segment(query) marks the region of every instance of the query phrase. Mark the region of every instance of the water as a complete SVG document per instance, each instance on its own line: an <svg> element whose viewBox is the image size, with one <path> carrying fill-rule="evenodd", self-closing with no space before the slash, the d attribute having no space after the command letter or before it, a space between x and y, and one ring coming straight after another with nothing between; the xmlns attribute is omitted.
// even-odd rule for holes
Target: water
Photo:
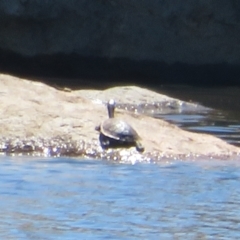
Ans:
<svg viewBox="0 0 240 240"><path fill-rule="evenodd" d="M229 143L240 147L240 119L229 116L227 113L220 110L213 110L206 113L192 113L180 114L182 113L177 114L157 115L154 117L163 119L167 121L176 125L185 130L194 132L210 134L222 139Z"/></svg>
<svg viewBox="0 0 240 240"><path fill-rule="evenodd" d="M155 164L139 164L133 165L112 163L105 161L97 161L66 158L48 158L42 159L32 158L13 158L2 156L0 160L0 193L1 199L0 210L1 214L0 225L0 239L240 239L240 210L239 206L240 198L240 164L233 161L227 162L219 161L198 163L194 162L178 162Z"/></svg>
<svg viewBox="0 0 240 240"><path fill-rule="evenodd" d="M155 116L166 120L177 125L182 128L189 131L212 134L230 143L240 147L240 111L239 113L240 105L240 88L235 86L233 87L199 87L181 86L177 85L175 86L168 85L164 86L159 86L158 91L169 96L186 101L196 102L208 107L212 108L212 111L207 112L201 111L193 113L184 113L164 115L159 115Z"/></svg>

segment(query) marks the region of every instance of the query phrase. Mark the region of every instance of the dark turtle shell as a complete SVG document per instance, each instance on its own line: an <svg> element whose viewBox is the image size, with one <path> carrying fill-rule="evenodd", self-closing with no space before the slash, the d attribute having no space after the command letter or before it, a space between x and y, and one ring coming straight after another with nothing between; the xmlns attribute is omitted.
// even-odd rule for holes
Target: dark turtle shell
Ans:
<svg viewBox="0 0 240 240"><path fill-rule="evenodd" d="M136 146L138 151L143 151L144 149L141 144L140 142L140 138L136 131L126 122L120 119L116 118L110 118L106 120L100 125L100 130L101 134L105 136L105 139L102 135L101 140L102 144L106 147L112 143L116 145L127 145L132 146L132 145Z"/></svg>

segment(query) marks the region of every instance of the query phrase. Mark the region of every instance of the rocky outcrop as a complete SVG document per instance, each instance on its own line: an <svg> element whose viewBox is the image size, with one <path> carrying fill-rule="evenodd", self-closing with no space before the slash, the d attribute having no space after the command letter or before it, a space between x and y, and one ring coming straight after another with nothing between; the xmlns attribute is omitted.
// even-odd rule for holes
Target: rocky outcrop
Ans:
<svg viewBox="0 0 240 240"><path fill-rule="evenodd" d="M187 103L144 89L136 87L120 87L104 90L106 91L85 90L72 91L68 89L62 90L58 90L39 82L33 82L2 74L0 76L0 127L0 149L2 153L9 154L22 154L56 156L76 156L88 158L106 159L120 161L156 161L177 159L214 158L228 159L238 155L240 151L238 147L232 146L221 140L213 136L188 132L162 120L153 118L151 116L152 111L160 111L168 106L175 106L175 110L180 111L186 109L192 111L199 108L198 105ZM128 149L122 148L103 150L99 143L99 133L95 130L95 126L108 117L105 104L106 100L113 97L118 101L118 108L116 112L117 117L123 118L127 121L138 131L145 149L144 153L138 153L134 147ZM141 111L144 107L146 111Z"/></svg>
<svg viewBox="0 0 240 240"><path fill-rule="evenodd" d="M67 1L16 0L12 1L0 1L0 28L1 32L0 41L1 48L29 56L60 53L77 53L83 56L89 56L113 58L126 58L138 60L156 60L172 64L176 62L194 64L213 64L225 62L233 64L240 64L239 54L240 50L239 44L240 36L239 28L240 24L239 14L240 10L240 4L235 0L212 2L206 0L200 1L168 1L146 0L142 1L132 0L109 0L81 1L73 0Z"/></svg>
<svg viewBox="0 0 240 240"><path fill-rule="evenodd" d="M71 73L75 71L77 76L92 77L103 76L126 77L139 76L157 78L159 82L166 80L178 82L190 77L192 82L196 79L202 81L209 77L208 81L222 81L237 80L236 73L239 75L238 67L240 63L240 48L239 44L240 36L240 4L235 0L221 0L216 3L205 0L199 1L195 0L189 1L146 0L142 1L132 0L105 0L83 1L71 0L67 1L55 0L49 1L37 0L0 1L0 43L1 55L8 53L14 53L27 57L41 57L36 59L36 64L31 66L31 70L36 68L41 72L43 65L45 69L50 65L53 69L65 65L70 61L71 63L63 74ZM4 59L2 59L3 69L9 69L4 64ZM98 72L94 75L94 71L88 71L96 68ZM15 61L13 56L10 62ZM220 71L219 76L214 76ZM234 70L234 75L229 76ZM76 66L73 60L77 60Z"/></svg>

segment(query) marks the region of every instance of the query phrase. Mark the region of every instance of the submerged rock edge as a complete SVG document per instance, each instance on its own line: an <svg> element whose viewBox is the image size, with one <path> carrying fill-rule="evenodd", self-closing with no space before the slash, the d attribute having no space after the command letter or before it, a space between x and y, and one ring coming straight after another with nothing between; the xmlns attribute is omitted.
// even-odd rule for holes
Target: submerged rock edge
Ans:
<svg viewBox="0 0 240 240"><path fill-rule="evenodd" d="M76 158L104 160L135 164L136 163L156 163L161 162L184 161L212 160L229 160L240 159L240 152L230 152L201 154L192 152L179 154L159 152L159 151L139 153L134 147L126 148L102 149L97 141L93 142L84 142L83 140L73 141L59 136L51 139L41 139L31 138L22 140L18 138L14 139L0 139L0 154L4 155L13 156L49 157L72 157Z"/></svg>

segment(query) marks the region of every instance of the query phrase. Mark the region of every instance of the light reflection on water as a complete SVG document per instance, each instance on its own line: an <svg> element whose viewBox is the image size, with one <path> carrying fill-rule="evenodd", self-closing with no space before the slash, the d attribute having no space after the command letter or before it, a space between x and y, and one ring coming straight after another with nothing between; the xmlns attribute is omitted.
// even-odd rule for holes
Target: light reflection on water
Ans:
<svg viewBox="0 0 240 240"><path fill-rule="evenodd" d="M240 122L238 119L232 118L226 113L219 111L215 110L207 113L190 113L182 114L184 113L175 114L159 115L155 115L156 118L160 118L164 119L173 124L177 125L183 129L190 131L201 133L205 133L213 135L224 140L233 145L240 146Z"/></svg>
<svg viewBox="0 0 240 240"><path fill-rule="evenodd" d="M178 162L154 164L139 164L133 165L67 158L54 158L38 159L1 157L0 162L0 192L1 200L0 239L136 239L240 239L240 210L239 206L240 198L239 182L240 178L240 164L232 161L228 162L219 161L194 163L195 162Z"/></svg>

